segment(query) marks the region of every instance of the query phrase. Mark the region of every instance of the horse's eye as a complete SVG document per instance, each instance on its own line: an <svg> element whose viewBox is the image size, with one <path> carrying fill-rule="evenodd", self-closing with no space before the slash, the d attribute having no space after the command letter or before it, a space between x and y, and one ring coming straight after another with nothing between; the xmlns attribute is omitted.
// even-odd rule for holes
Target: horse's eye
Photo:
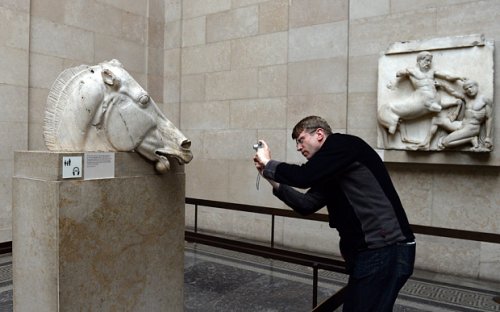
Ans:
<svg viewBox="0 0 500 312"><path fill-rule="evenodd" d="M150 99L151 98L147 95L144 95L139 98L139 102L140 104L145 106L146 105L149 103Z"/></svg>

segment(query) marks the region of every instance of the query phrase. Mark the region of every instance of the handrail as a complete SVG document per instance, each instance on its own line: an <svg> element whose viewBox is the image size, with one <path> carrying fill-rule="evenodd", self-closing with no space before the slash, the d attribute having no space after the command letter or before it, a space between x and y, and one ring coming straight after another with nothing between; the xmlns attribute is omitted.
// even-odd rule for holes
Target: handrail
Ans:
<svg viewBox="0 0 500 312"><path fill-rule="evenodd" d="M446 228L427 226L421 225L416 225L412 224L411 227L414 232L415 233L434 236L450 238L459 239L476 241L500 244L500 234L491 233L485 232L472 231Z"/></svg>
<svg viewBox="0 0 500 312"><path fill-rule="evenodd" d="M305 219L317 221L324 221L328 222L328 215L324 214L314 214L307 216L302 216L292 210L288 210L276 208L243 204L225 202L194 198L186 197L184 202L187 204L197 205L209 207L226 209L231 210L248 212L271 215L293 218Z"/></svg>
<svg viewBox="0 0 500 312"><path fill-rule="evenodd" d="M332 311L342 305L345 291L345 287L341 289L335 294L317 306L318 268L345 273L345 263L340 260L332 260L335 262L329 263L328 258L318 257L315 262L312 255L301 253L297 253L283 249L274 248L274 230L275 216L311 220L315 221L328 222L328 214L318 214L318 213L307 216L300 215L291 210L280 209L276 208L233 203L186 197L185 203L190 204L195 206L195 220L194 233L186 230L186 240L238 251L309 266L313 268L313 312L326 311ZM238 211L248 212L268 215L272 216L271 243L270 247L237 241L204 234L199 234L197 222L198 214L198 206L203 206ZM500 234L484 232L471 231L437 227L411 224L411 227L414 233L442 237L477 241L500 244ZM500 301L500 297L494 297L495 302Z"/></svg>
<svg viewBox="0 0 500 312"><path fill-rule="evenodd" d="M208 207L228 209L228 210L243 211L256 213L294 218L328 222L328 215L318 213L307 216L302 216L290 210L242 204L224 202L186 197L186 204L199 205ZM476 241L495 243L500 244L500 234L484 232L472 231L438 227L411 224L411 227L414 233L435 236Z"/></svg>

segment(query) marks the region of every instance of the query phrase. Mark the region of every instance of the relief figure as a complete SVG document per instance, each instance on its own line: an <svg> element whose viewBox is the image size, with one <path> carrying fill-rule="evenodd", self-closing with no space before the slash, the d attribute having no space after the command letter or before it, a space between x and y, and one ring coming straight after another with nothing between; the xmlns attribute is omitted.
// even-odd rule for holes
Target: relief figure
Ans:
<svg viewBox="0 0 500 312"><path fill-rule="evenodd" d="M401 140L406 143L412 143L416 144L421 143L408 137L404 128L401 124L405 120L415 119L430 114L435 115L444 109L459 105L463 102L462 101L444 81L453 82L464 79L458 76L454 76L434 70L432 67L433 54L427 51L422 51L417 56L417 66L399 70L396 74L396 81L388 83L387 87L391 90L395 90L401 79L408 79L413 87L413 92L406 97L389 103L382 103L378 110L378 120L381 125L386 128L389 134L393 135L400 126ZM444 91L456 98L448 103L441 100L440 90ZM444 80L442 82L436 79Z"/></svg>
<svg viewBox="0 0 500 312"><path fill-rule="evenodd" d="M463 84L463 88L465 95L465 105L463 115L463 119L450 122L438 123L437 125L450 132L448 135L439 138L438 143L438 150L446 149L455 147L466 144L471 144L471 151L490 151L494 148L491 136L493 120L492 115L492 100L485 97L479 92L479 87L477 82L472 80L465 80ZM484 123L484 137L481 137L481 128Z"/></svg>

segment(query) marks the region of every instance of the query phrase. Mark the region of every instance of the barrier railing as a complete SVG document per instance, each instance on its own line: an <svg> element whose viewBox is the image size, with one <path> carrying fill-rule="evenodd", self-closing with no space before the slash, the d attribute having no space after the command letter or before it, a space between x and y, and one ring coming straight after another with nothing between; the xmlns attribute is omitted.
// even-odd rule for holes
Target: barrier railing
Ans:
<svg viewBox="0 0 500 312"><path fill-rule="evenodd" d="M317 301L318 275L318 270L321 269L333 271L346 274L344 261L275 247L274 237L275 225L275 217L278 216L290 218L303 219L324 222L328 222L328 215L324 214L315 214L308 216L302 216L290 210L242 204L224 202L192 198L187 197L184 203L194 205L195 209L194 223L194 227L193 231L186 231L186 241L199 243L265 257L311 267L313 271L313 312L332 311L342 305L345 291L345 287L318 305ZM200 206L268 215L271 217L271 225L269 246L259 244L244 242L212 235L198 233L198 207ZM414 232L418 234L477 241L500 244L500 234L451 229L419 225L411 225ZM500 301L500 297L491 298L496 302Z"/></svg>

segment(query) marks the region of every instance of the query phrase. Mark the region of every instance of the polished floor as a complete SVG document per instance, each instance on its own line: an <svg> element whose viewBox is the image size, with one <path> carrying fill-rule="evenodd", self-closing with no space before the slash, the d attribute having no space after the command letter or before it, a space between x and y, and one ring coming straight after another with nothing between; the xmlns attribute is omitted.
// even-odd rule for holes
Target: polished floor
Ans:
<svg viewBox="0 0 500 312"><path fill-rule="evenodd" d="M312 311L312 270L306 267L197 244L185 244L185 312L214 312L226 311L237 312ZM493 302L493 297L500 295L500 283L494 283L434 274L419 271L410 279L401 292L393 311L417 312L422 311L500 311L500 304ZM12 312L12 256L8 254L0 256L0 312ZM318 293L318 301L321 302L347 283L345 275L327 271L320 271L320 287Z"/></svg>

